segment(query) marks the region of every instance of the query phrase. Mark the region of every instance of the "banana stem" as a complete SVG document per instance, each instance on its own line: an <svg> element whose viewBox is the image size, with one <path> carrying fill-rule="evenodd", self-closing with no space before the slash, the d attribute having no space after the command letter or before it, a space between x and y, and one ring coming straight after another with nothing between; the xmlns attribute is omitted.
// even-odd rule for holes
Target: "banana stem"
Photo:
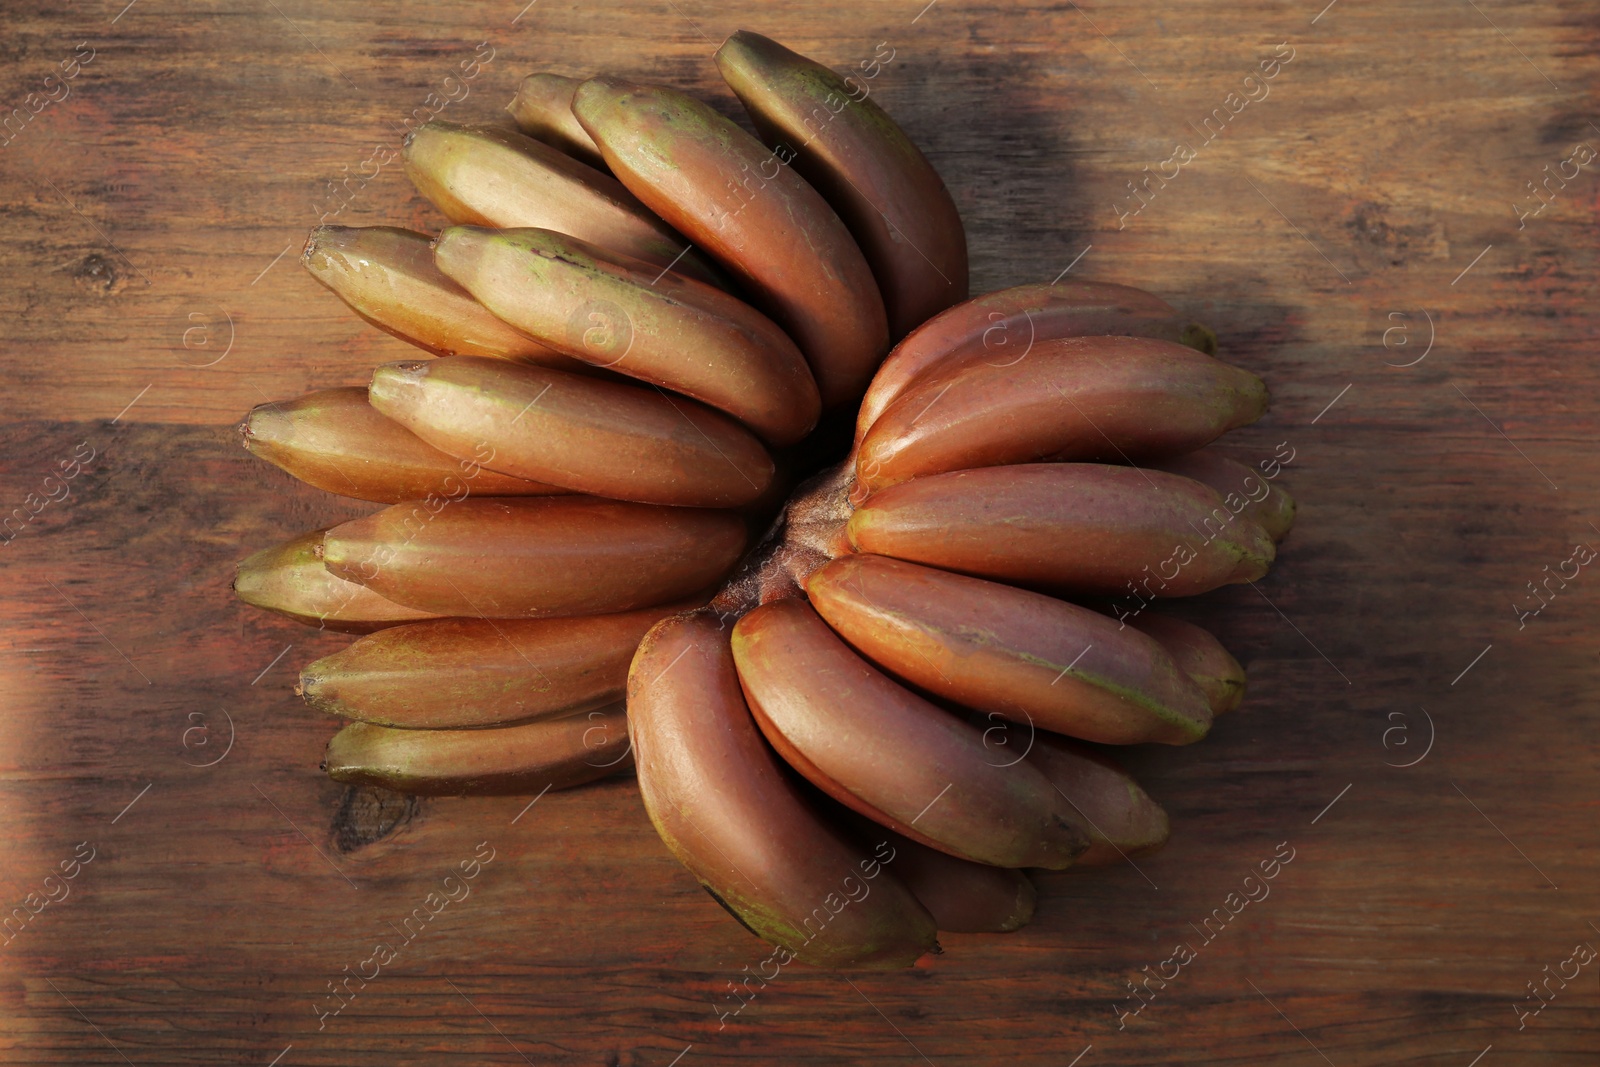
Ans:
<svg viewBox="0 0 1600 1067"><path fill-rule="evenodd" d="M804 583L811 573L831 560L849 551L845 527L855 507L848 501L854 481L854 455L808 479L798 487L778 517L712 601L710 607L728 621L739 618L756 607L775 600L804 597Z"/></svg>

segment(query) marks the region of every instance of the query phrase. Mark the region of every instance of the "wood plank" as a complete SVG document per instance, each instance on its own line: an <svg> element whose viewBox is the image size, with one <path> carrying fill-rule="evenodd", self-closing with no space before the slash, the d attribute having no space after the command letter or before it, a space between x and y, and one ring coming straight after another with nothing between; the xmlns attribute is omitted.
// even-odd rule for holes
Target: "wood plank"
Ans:
<svg viewBox="0 0 1600 1067"><path fill-rule="evenodd" d="M1522 627L1512 604L1577 542L1600 538L1594 239L1600 189L1588 168L1520 230L1514 205L1581 140L1600 147L1586 104L1596 83L1596 25L1583 5L1308 4L815 4L783 10L725 3L234 5L11 11L0 109L18 106L84 40L95 59L0 151L9 388L0 408L0 515L87 442L96 458L7 545L0 656L0 903L14 908L86 840L95 858L0 951L0 1062L348 1064L411 1062L678 1064L706 1062L1122 1064L1593 1062L1600 1040L1595 964L1519 1031L1515 1006L1582 941L1597 944L1596 591L1580 579ZM292 697L294 670L346 641L248 611L227 593L233 560L278 539L372 509L308 490L240 450L229 427L254 403L363 378L373 365L414 351L358 323L293 262L333 180L356 171L485 39L496 54L442 118L491 119L527 70L612 70L682 84L736 113L707 56L738 26L757 28L842 68L887 41L897 55L872 90L936 161L967 218L977 291L1070 273L1142 284L1216 325L1227 356L1267 377L1274 411L1229 442L1246 459L1289 441L1300 520L1269 579L1184 603L1249 665L1251 696L1198 747L1132 752L1130 762L1174 819L1171 845L1133 867L1041 875L1038 921L1007 937L946 936L941 957L909 973L850 977L791 967L719 1029L726 985L766 956L660 847L627 780L528 798L397 800L328 783L316 765L333 727ZM317 1004L482 841L496 850L468 898L440 913L347 1008L319 1023ZM390 165L335 217L430 228L441 221ZM1271 890L1206 943L1196 927L1282 841L1296 850ZM1295 55L1210 144L1195 128L1283 41ZM1119 1030L1116 1005L1183 940L1198 957ZM1197 153L1135 216L1128 187L1181 143Z"/></svg>

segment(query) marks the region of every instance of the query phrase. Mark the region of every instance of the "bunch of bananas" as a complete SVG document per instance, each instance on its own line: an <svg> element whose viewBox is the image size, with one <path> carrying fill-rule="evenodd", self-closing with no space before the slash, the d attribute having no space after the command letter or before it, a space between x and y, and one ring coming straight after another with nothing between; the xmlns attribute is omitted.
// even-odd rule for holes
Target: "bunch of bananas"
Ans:
<svg viewBox="0 0 1600 1067"><path fill-rule="evenodd" d="M936 931L1008 931L1029 921L1036 896L1022 869L1114 862L1165 840L1167 816L1097 745L1194 742L1243 696L1241 667L1205 630L1142 610L1146 601L1260 578L1295 508L1283 491L1204 446L1266 410L1263 382L1213 357L1215 338L1152 295L1121 285L1071 281L968 297L965 232L943 181L863 86L756 33L738 32L715 55L762 141L690 95L611 77L528 76L509 109L521 130L430 122L407 139L403 162L414 184L453 223L434 238L392 227L315 229L303 263L365 320L442 358L380 365L368 383L257 407L241 428L248 449L318 488L390 507L258 553L241 562L235 588L243 600L313 625L367 635L303 669L298 690L313 707L351 720L330 742L323 767L334 779L420 793L535 793L633 769L659 836L722 905L788 957L823 966L904 967L935 946ZM1141 609L1110 612L1105 598L1132 593Z"/></svg>

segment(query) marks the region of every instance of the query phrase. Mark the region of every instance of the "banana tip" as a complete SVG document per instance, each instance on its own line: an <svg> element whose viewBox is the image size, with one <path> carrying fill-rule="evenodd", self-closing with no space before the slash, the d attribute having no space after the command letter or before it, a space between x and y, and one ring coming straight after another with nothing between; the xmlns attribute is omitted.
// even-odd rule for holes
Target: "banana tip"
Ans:
<svg viewBox="0 0 1600 1067"><path fill-rule="evenodd" d="M255 571L245 571L240 563L240 568L230 582L230 591L241 601L256 607L270 607L265 601L270 601L270 596L262 596L260 577Z"/></svg>
<svg viewBox="0 0 1600 1067"><path fill-rule="evenodd" d="M302 263L308 265L317 250L319 239L329 228L325 226L316 226L309 231L300 256Z"/></svg>
<svg viewBox="0 0 1600 1067"><path fill-rule="evenodd" d="M447 226L430 239L429 248L436 258L436 263L442 271L446 265L439 261L441 248L445 249L447 254L451 245L458 243L460 226Z"/></svg>
<svg viewBox="0 0 1600 1067"><path fill-rule="evenodd" d="M753 31L741 28L728 35L718 50L717 55L721 55L723 51L731 46L736 47L753 45L771 41L762 35Z"/></svg>
<svg viewBox="0 0 1600 1067"><path fill-rule="evenodd" d="M374 371L368 387L368 402L385 414L390 414L390 409L385 405L411 395L413 389L421 387L429 375L430 364L426 361L406 361L379 365Z"/></svg>
<svg viewBox="0 0 1600 1067"><path fill-rule="evenodd" d="M1191 322L1183 328L1181 339L1182 343L1207 355L1216 357L1218 349L1218 339L1214 330L1199 322Z"/></svg>

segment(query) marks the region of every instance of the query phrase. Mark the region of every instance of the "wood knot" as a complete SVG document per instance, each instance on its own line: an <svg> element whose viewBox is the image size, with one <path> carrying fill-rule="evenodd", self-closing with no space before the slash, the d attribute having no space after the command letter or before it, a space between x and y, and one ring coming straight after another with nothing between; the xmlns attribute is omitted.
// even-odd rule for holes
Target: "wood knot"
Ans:
<svg viewBox="0 0 1600 1067"><path fill-rule="evenodd" d="M346 787L333 819L332 836L334 846L341 854L349 854L373 844L396 833L417 815L420 805L417 797L371 786Z"/></svg>
<svg viewBox="0 0 1600 1067"><path fill-rule="evenodd" d="M112 260L98 253L90 253L70 271L75 282L81 287L102 294L115 294L125 286L126 282Z"/></svg>

